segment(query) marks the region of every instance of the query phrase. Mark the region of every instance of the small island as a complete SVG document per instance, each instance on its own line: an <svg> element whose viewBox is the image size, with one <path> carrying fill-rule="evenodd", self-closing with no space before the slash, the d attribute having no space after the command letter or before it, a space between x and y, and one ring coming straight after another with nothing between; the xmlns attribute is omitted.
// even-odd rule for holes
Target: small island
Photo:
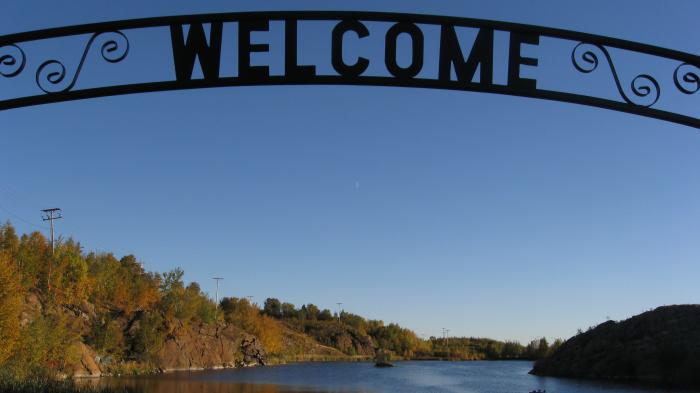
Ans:
<svg viewBox="0 0 700 393"><path fill-rule="evenodd" d="M390 354L385 351L381 349L380 349L376 351L375 360L375 367L382 368L386 368L395 366L391 363L390 359L391 360Z"/></svg>

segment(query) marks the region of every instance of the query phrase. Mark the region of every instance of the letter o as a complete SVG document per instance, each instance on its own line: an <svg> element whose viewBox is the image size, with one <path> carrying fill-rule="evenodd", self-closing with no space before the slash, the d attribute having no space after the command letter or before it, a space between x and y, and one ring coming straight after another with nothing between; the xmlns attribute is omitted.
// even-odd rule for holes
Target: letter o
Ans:
<svg viewBox="0 0 700 393"><path fill-rule="evenodd" d="M395 77L401 79L410 79L416 76L422 70L424 59L424 36L420 28L413 23L401 22L394 25L387 31L385 39L385 63L388 70ZM397 55L397 44L398 36L404 33L410 35L412 42L412 57L411 64L405 68L398 65L396 57Z"/></svg>

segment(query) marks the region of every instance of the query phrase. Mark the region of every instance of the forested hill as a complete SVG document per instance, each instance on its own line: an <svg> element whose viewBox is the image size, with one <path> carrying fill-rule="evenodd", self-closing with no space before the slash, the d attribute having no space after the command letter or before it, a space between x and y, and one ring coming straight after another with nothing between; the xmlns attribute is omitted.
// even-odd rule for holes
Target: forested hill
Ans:
<svg viewBox="0 0 700 393"><path fill-rule="evenodd" d="M679 305L660 307L620 322L608 321L586 332L582 332L565 342L551 357L537 361L531 373L540 375L662 383L686 387L700 387L700 305Z"/></svg>
<svg viewBox="0 0 700 393"><path fill-rule="evenodd" d="M547 356L556 350L563 341L557 340L550 344L545 338L534 340L525 346L516 341L500 341L486 338L464 337L439 338L433 337L421 339L412 331L395 324L384 325L383 321L366 319L358 315L343 311L338 315L326 309L320 310L313 304L304 305L299 308L289 303L283 303L275 298L267 298L264 304L262 314L274 318L290 328L304 333L321 343L338 349L344 353L352 355L373 355L375 349L381 348L389 351L395 357L406 359L492 360L509 359L537 359ZM222 310L227 306L222 301Z"/></svg>
<svg viewBox="0 0 700 393"><path fill-rule="evenodd" d="M147 272L137 258L131 255L120 258L108 253L85 253L78 242L71 239L59 242L52 253L50 242L39 232L18 236L10 223L0 226L0 368L0 372L20 379L38 374L91 376L173 370L238 366L300 360L370 359L378 348L402 358L506 359L542 357L553 349L545 340L537 340L524 347L518 343L473 338L420 339L411 330L345 312L338 315L309 304L298 307L269 298L262 309L244 298L224 297L218 306L203 292L197 283L185 283L180 268L164 273Z"/></svg>

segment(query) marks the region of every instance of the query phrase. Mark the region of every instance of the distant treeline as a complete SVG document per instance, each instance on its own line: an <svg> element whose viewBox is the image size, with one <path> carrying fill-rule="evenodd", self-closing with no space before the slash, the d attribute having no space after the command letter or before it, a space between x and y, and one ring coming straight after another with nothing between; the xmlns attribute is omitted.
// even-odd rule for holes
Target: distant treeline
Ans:
<svg viewBox="0 0 700 393"><path fill-rule="evenodd" d="M458 337L442 338L431 337L426 340L420 338L412 331L395 324L385 325L383 321L366 319L358 315L343 311L338 314L326 309L321 310L315 304L306 304L298 308L293 304L281 301L275 298L267 298L261 311L266 315L285 322L289 325L312 336L322 343L337 348L350 355L361 354L362 337L369 337L375 349L379 348L391 351L397 356L408 359L425 359L436 358L458 360L475 360L538 359L548 356L564 342L559 339L550 344L545 338L534 340L524 346L516 341L508 341L504 342L485 338L462 338Z"/></svg>
<svg viewBox="0 0 700 393"><path fill-rule="evenodd" d="M519 359L534 360L546 357L555 351L563 342L560 338L550 344L546 338L534 340L524 346L516 341L507 341L503 342L486 338L475 338L451 337L448 339L431 337L430 340L433 351L433 356L441 358L446 358L462 360L504 360Z"/></svg>

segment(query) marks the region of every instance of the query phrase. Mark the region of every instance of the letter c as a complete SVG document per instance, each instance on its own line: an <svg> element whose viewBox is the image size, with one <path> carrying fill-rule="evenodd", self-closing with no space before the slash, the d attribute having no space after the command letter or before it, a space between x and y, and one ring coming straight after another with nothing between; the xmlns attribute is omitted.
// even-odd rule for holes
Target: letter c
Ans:
<svg viewBox="0 0 700 393"><path fill-rule="evenodd" d="M359 57L356 63L351 65L346 64L343 60L343 39L346 32L351 31L355 32L360 39L368 36L369 32L365 25L356 20L343 20L334 27L332 34L332 63L333 67L341 76L350 77L356 77L362 74L369 67L369 60L363 57Z"/></svg>

